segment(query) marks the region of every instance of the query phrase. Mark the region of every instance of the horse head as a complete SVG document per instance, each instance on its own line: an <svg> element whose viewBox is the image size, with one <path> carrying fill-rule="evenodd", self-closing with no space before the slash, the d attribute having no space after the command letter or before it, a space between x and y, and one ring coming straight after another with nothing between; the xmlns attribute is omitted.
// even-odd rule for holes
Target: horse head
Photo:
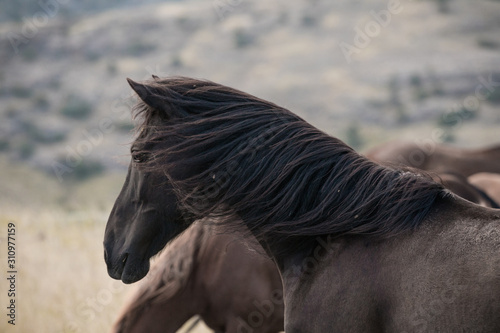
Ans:
<svg viewBox="0 0 500 333"><path fill-rule="evenodd" d="M115 203L107 224L104 241L104 251L109 275L126 283L135 282L145 276L149 269L149 259L186 228L195 220L212 214L227 218L233 217L234 211L226 209L221 214L220 207L227 206L229 196L232 201L239 200L239 195L225 195L228 186L244 187L249 184L232 184L230 180L240 172L253 172L249 165L259 163L256 153L274 133L264 130L272 122L269 117L284 111L275 105L234 89L206 81L187 78L174 78L162 79L155 77L149 81L141 84L128 79L130 85L141 99L134 109L137 116L142 117L142 124L138 126L138 134L131 147L132 159L124 186ZM236 109L246 112L233 114Z"/></svg>
<svg viewBox="0 0 500 333"><path fill-rule="evenodd" d="M152 90L148 86L139 84L129 80L130 84L149 111L131 147L131 160L125 182L111 212L106 227L104 239L104 255L109 275L113 278L120 279L125 283L131 283L142 279L149 270L149 259L156 254L170 241L186 229L192 220L178 208L177 200L172 186L167 176L156 164L157 150L169 142L154 140L155 131L164 122L169 120L169 116L164 109Z"/></svg>

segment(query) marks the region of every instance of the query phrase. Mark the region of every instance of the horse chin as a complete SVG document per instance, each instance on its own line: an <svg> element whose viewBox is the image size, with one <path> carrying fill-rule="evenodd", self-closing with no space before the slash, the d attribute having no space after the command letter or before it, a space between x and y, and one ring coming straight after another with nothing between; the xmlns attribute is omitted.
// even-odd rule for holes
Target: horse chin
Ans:
<svg viewBox="0 0 500 333"><path fill-rule="evenodd" d="M130 284L138 281L145 277L149 271L150 267L149 259L142 262L138 261L134 262L128 259L120 278L122 282L126 284Z"/></svg>

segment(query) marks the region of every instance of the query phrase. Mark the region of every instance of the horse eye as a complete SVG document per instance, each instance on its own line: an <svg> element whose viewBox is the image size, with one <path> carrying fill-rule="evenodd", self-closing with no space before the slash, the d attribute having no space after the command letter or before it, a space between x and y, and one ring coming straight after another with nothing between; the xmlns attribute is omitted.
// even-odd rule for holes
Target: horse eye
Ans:
<svg viewBox="0 0 500 333"><path fill-rule="evenodd" d="M148 154L144 153L136 153L132 155L132 158L135 163L141 163L146 162L148 158Z"/></svg>

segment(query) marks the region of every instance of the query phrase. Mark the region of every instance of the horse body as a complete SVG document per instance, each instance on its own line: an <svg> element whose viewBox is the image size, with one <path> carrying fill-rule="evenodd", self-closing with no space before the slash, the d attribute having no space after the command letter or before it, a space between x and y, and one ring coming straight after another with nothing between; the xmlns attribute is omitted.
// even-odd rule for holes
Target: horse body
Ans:
<svg viewBox="0 0 500 333"><path fill-rule="evenodd" d="M132 146L134 167L144 173L165 174L169 193L175 193L177 210L169 230L183 228L176 216L183 210L194 216L216 215L223 218L220 226L227 230L240 228L229 217L238 216L276 262L282 276L285 305L285 328L288 333L347 331L352 332L457 331L496 332L500 331L500 217L497 211L483 208L451 195L426 175L383 166L362 157L342 142L318 130L287 110L239 91L210 82L184 78L176 78L143 83L129 82L142 101L139 107L144 116L145 133ZM123 233L122 223L135 225L136 219L122 221L112 213L105 234L106 261L111 276L127 282L140 278L127 261L119 262L115 259L124 257L121 238L131 242L130 236ZM125 193L118 198L116 210L127 201ZM420 309L435 309L420 318ZM438 302L442 307L433 308Z"/></svg>
<svg viewBox="0 0 500 333"><path fill-rule="evenodd" d="M433 175L433 179L441 184L449 190L455 194L469 201L477 204L484 207L496 208L500 208L500 207L496 200L492 199L488 192L483 190L482 187L476 185L471 183L467 178L459 174L451 173L445 173L441 174ZM500 199L498 195L496 199Z"/></svg>
<svg viewBox="0 0 500 333"><path fill-rule="evenodd" d="M492 198L496 201L500 203L500 174L494 173L490 173L483 172L475 174L468 177L468 181L475 186L481 189Z"/></svg>
<svg viewBox="0 0 500 333"><path fill-rule="evenodd" d="M381 242L371 242L361 238L331 243L331 254L323 259L315 270L299 283L283 283L287 291L286 324L285 331L294 333L313 332L494 332L500 331L500 291L498 213L481 210L462 200L450 198L435 207L428 222L420 226L417 231ZM474 213L474 219L466 218Z"/></svg>
<svg viewBox="0 0 500 333"><path fill-rule="evenodd" d="M390 163L394 165L402 165L439 173L452 172L460 174L466 177L479 172L489 172L500 173L500 147L494 147L486 149L464 149L433 143L428 145L406 142L390 142L373 149L366 153L367 157L380 163Z"/></svg>
<svg viewBox="0 0 500 333"><path fill-rule="evenodd" d="M283 316L282 285L276 266L270 259L251 249L260 247L256 241L250 239L245 243L238 239L236 235L217 233L213 226L200 223L195 223L170 244L159 256L153 265L150 272L141 284L122 312L113 329L115 333L149 332L154 333L174 333L192 316L199 315L209 327L217 332L237 333L245 330L257 333L275 333L283 330Z"/></svg>

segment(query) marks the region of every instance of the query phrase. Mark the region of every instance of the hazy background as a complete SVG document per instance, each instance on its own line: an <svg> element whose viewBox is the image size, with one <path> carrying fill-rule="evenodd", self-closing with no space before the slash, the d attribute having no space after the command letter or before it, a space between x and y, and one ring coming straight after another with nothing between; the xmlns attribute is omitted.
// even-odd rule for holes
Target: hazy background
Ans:
<svg viewBox="0 0 500 333"><path fill-rule="evenodd" d="M0 1L0 270L6 276L6 235L8 222L16 223L17 283L17 315L15 328L6 323L7 283L1 278L0 313L0 332L99 332L108 330L129 288L107 276L102 253L102 239L107 216L124 180L133 128L129 112L135 101L124 78L140 80L152 76L182 75L208 79L246 91L286 107L328 133L340 138L362 152L376 145L393 139L434 140L437 130L441 140L459 146L476 147L500 143L500 2L489 0L463 1L299 0L117 1Z"/></svg>

